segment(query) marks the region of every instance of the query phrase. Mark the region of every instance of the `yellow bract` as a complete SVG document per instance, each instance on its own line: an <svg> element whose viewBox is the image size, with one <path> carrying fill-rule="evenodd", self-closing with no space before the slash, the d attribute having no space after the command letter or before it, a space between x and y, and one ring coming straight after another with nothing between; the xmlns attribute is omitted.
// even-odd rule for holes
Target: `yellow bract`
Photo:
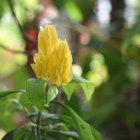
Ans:
<svg viewBox="0 0 140 140"><path fill-rule="evenodd" d="M36 74L37 78L40 78L44 80L49 81L53 84L57 85L58 86L65 85L69 82L71 81L73 75L72 70L72 58L71 53L68 46L67 42L62 40L58 39L55 27L52 25L47 25L46 27L40 30L38 38L38 52L34 57L34 62L36 63L31 65Z"/></svg>
<svg viewBox="0 0 140 140"><path fill-rule="evenodd" d="M44 27L46 28L41 29L38 36L38 52L47 57L49 57L49 56L53 50L54 49L55 49L58 39L55 27L52 25L48 25L46 26Z"/></svg>

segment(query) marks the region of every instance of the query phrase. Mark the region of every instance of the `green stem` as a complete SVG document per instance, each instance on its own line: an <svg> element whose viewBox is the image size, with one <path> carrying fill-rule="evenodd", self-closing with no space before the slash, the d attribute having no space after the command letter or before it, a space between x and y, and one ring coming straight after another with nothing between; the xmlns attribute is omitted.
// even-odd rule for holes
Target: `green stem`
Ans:
<svg viewBox="0 0 140 140"><path fill-rule="evenodd" d="M36 126L32 126L33 140L41 140L40 127L41 116L41 112L39 112L37 118L36 122Z"/></svg>
<svg viewBox="0 0 140 140"><path fill-rule="evenodd" d="M39 126L40 125L41 117L41 112L39 112L37 118L36 124Z"/></svg>
<svg viewBox="0 0 140 140"><path fill-rule="evenodd" d="M38 126L32 126L32 128L33 140L38 140L37 127Z"/></svg>

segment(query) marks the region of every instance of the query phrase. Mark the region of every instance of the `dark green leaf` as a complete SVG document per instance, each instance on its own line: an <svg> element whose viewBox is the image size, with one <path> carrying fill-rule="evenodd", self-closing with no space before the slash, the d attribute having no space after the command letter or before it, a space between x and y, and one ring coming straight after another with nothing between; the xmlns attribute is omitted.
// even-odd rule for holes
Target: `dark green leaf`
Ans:
<svg viewBox="0 0 140 140"><path fill-rule="evenodd" d="M32 137L31 132L27 130L26 130L23 128L18 128L16 129L11 131L6 134L2 139L3 140L33 140Z"/></svg>
<svg viewBox="0 0 140 140"><path fill-rule="evenodd" d="M31 133L29 130L25 130L24 128L19 128L15 129L13 140L33 140ZM31 139L28 139L29 138Z"/></svg>
<svg viewBox="0 0 140 140"><path fill-rule="evenodd" d="M24 139L26 135L25 131L23 130L25 129L16 129L14 133L14 135L13 140L24 140Z"/></svg>
<svg viewBox="0 0 140 140"><path fill-rule="evenodd" d="M1 139L4 140L13 140L14 134L14 130L13 130L9 132Z"/></svg>

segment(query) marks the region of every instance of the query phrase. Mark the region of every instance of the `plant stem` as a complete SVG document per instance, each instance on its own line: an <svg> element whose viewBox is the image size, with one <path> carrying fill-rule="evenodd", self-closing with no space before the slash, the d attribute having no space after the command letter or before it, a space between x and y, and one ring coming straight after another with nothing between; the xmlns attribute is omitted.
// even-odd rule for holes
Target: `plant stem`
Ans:
<svg viewBox="0 0 140 140"><path fill-rule="evenodd" d="M61 110L59 106L58 105L54 105L54 112L53 110L54 114L60 114ZM59 102L60 101L62 100L62 95L59 87L59 92L57 96L56 97L55 101Z"/></svg>
<svg viewBox="0 0 140 140"><path fill-rule="evenodd" d="M41 140L40 129L41 113L42 112L39 112L37 118L36 122L36 126L32 126L33 139L36 140Z"/></svg>
<svg viewBox="0 0 140 140"><path fill-rule="evenodd" d="M41 140L40 130L40 126L41 116L41 112L39 112L37 118L36 125L37 123L37 132L38 140Z"/></svg>
<svg viewBox="0 0 140 140"><path fill-rule="evenodd" d="M40 125L41 117L41 112L39 112L37 118L36 124L39 126Z"/></svg>
<svg viewBox="0 0 140 140"><path fill-rule="evenodd" d="M28 41L34 45L37 46L37 42L32 39L24 30L19 21L14 10L13 4L11 0L6 1L8 2L8 5L10 9L12 15L20 30L25 40Z"/></svg>

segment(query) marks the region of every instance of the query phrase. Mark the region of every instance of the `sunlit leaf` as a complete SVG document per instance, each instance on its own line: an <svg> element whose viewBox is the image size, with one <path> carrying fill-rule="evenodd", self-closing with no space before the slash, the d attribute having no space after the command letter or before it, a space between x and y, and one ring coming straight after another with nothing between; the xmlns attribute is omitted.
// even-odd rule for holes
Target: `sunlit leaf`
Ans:
<svg viewBox="0 0 140 140"><path fill-rule="evenodd" d="M56 86L52 86L48 89L47 96L47 104L48 104L56 97L59 92L57 87Z"/></svg>
<svg viewBox="0 0 140 140"><path fill-rule="evenodd" d="M33 105L34 105L41 111L43 110L46 99L45 86L45 81L37 79L30 79L27 81L26 88L27 96L28 96Z"/></svg>
<svg viewBox="0 0 140 140"><path fill-rule="evenodd" d="M74 83L91 83L91 81L89 81L75 74L73 74L73 78L71 82Z"/></svg>
<svg viewBox="0 0 140 140"><path fill-rule="evenodd" d="M95 88L94 84L92 83L82 83L80 84L83 90L87 100L88 102L90 100Z"/></svg>
<svg viewBox="0 0 140 140"><path fill-rule="evenodd" d="M65 5L65 9L69 16L73 21L75 21L79 22L83 20L83 16L81 10L80 9L73 0L70 0L66 2Z"/></svg>
<svg viewBox="0 0 140 140"><path fill-rule="evenodd" d="M70 99L72 94L76 88L76 87L80 86L83 90L86 98L88 102L90 100L92 95L94 92L95 86L92 82L85 79L79 76L74 74L73 77L72 81L67 85L63 87L64 92L66 95L69 101L69 99Z"/></svg>
<svg viewBox="0 0 140 140"><path fill-rule="evenodd" d="M94 135L95 139L96 140L102 140L102 137L98 130L93 127L91 127L92 134Z"/></svg>
<svg viewBox="0 0 140 140"><path fill-rule="evenodd" d="M22 94L20 98L20 102L23 106L28 108L32 108L33 105L30 100L26 93Z"/></svg>
<svg viewBox="0 0 140 140"><path fill-rule="evenodd" d="M71 97L73 93L77 86L75 85L78 85L74 83L70 83L65 86L63 86L64 93L66 94L68 100L70 100Z"/></svg>
<svg viewBox="0 0 140 140"><path fill-rule="evenodd" d="M67 111L74 122L76 126L75 130L76 129L78 131L79 137L80 140L101 140L100 138L99 136L98 138L96 133L93 133L93 130L95 129L91 129L91 126L79 117L76 112L69 107L64 104L56 102L53 102L59 104L61 106Z"/></svg>

